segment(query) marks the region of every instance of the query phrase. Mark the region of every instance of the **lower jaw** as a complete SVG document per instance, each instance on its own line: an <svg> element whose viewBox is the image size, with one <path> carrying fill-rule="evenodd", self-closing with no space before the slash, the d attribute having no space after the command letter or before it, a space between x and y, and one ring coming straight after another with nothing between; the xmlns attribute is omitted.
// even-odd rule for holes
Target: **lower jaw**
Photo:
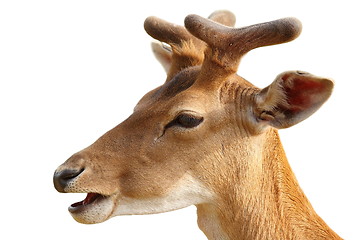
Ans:
<svg viewBox="0 0 360 240"><path fill-rule="evenodd" d="M109 196L100 196L92 202L88 204L83 205L79 203L77 203L74 207L74 204L69 207L68 210L74 219L78 222L84 224L94 224L103 222L109 219L114 207L112 201Z"/></svg>
<svg viewBox="0 0 360 240"><path fill-rule="evenodd" d="M87 210L85 209L90 208L92 207L101 201L106 199L108 197L103 195L94 193L88 193L85 199L84 200L73 204L69 206L68 211L71 213L81 212Z"/></svg>

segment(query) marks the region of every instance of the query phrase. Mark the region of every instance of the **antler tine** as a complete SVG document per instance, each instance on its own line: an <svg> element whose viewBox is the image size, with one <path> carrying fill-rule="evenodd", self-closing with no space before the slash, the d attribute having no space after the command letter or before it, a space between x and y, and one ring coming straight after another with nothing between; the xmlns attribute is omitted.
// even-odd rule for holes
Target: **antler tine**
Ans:
<svg viewBox="0 0 360 240"><path fill-rule="evenodd" d="M146 19L144 23L144 27L146 32L151 36L156 39L162 42L165 42L169 44L181 44L182 41L187 41L197 39L192 35L182 26L170 23L157 17L151 16ZM222 10L220 11L216 11L209 16L209 20L210 19L223 25L230 26L234 26L235 22L235 15L229 11Z"/></svg>
<svg viewBox="0 0 360 240"><path fill-rule="evenodd" d="M152 16L146 19L144 23L144 27L146 32L151 36L159 41L167 43L171 45L174 44L181 44L181 41L186 41L192 39L193 37L184 27L179 25L173 24L159 18Z"/></svg>
<svg viewBox="0 0 360 240"><path fill-rule="evenodd" d="M172 57L171 64L167 72L167 77L166 82L172 79L178 72L187 67L192 66L199 65L203 62L204 56L203 52L204 52L205 47L203 42L192 35L182 26L170 23L166 21L156 17L149 17L145 20L144 25L145 31L151 36L159 41L167 43L171 46L171 52Z"/></svg>
<svg viewBox="0 0 360 240"><path fill-rule="evenodd" d="M167 81L171 79L177 73L182 69L191 66L199 65L203 62L204 56L204 51L206 47L206 44L198 38L188 32L185 27L179 25L173 24L159 18L151 16L147 18L144 23L145 30L149 35L158 40L166 43L170 45L172 49L172 63L168 71ZM210 15L209 19L225 25L232 26L235 24L235 16L231 12L223 10L224 11L217 11Z"/></svg>
<svg viewBox="0 0 360 240"><path fill-rule="evenodd" d="M241 57L249 51L259 47L273 45L288 42L298 37L301 31L301 22L295 18L286 18L264 23L254 25L242 28L229 28L209 20L196 15L188 15L185 20L185 26L189 32L198 38L206 42L213 51L215 50L214 55L223 67L230 68L234 71L236 71Z"/></svg>

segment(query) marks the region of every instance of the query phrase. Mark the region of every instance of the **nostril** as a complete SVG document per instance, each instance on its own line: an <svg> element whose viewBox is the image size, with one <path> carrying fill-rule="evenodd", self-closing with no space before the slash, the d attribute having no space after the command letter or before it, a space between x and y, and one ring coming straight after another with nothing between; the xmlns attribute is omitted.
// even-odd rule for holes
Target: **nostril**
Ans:
<svg viewBox="0 0 360 240"><path fill-rule="evenodd" d="M65 180L69 180L76 177L81 174L84 170L84 167L83 169L77 170L65 170L60 173L60 177Z"/></svg>
<svg viewBox="0 0 360 240"><path fill-rule="evenodd" d="M53 178L54 186L57 191L61 192L65 192L65 190L64 190L71 180L72 180L81 174L85 169L83 168L79 170L77 169L67 169L59 172L55 172Z"/></svg>

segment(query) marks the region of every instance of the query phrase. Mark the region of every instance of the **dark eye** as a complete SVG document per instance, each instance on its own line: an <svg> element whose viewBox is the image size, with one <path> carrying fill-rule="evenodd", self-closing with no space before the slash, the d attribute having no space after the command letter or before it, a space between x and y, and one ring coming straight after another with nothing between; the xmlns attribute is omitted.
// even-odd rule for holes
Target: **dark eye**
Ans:
<svg viewBox="0 0 360 240"><path fill-rule="evenodd" d="M172 121L165 126L165 129L175 126L177 126L185 128L193 128L199 125L203 120L203 118L201 117L196 117L192 115L188 114L180 114Z"/></svg>

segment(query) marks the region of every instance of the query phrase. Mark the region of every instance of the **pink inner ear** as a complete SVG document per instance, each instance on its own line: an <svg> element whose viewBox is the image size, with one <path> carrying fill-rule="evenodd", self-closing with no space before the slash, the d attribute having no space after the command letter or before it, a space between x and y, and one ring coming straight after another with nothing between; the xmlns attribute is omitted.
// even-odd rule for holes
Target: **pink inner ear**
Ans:
<svg viewBox="0 0 360 240"><path fill-rule="evenodd" d="M317 103L317 95L321 95L327 89L327 85L325 81L321 81L320 79L314 79L306 75L308 74L295 76L286 74L282 78L284 81L284 88L287 97L287 101L290 105L288 110L294 113L301 111L308 108Z"/></svg>

